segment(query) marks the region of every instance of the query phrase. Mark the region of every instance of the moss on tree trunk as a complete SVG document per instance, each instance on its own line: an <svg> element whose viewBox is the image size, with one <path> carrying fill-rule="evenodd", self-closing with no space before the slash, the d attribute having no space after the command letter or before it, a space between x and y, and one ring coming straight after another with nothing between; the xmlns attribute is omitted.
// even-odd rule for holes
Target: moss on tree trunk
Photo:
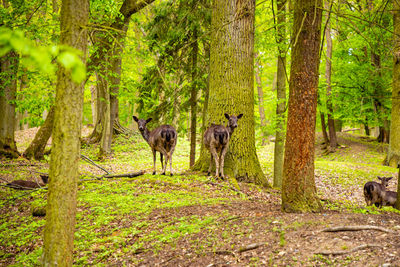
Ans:
<svg viewBox="0 0 400 267"><path fill-rule="evenodd" d="M75 228L77 183L79 178L78 165L80 157L80 139L83 105L83 83L79 84L72 82L69 71L60 66L57 75L56 95L52 147L50 166L48 200L46 210L46 223L44 233L43 266L72 266L73 260L73 244ZM71 46L82 51L86 56L87 38L87 27L89 11L89 1L73 0L63 0L61 10L61 30L60 43Z"/></svg>
<svg viewBox="0 0 400 267"><path fill-rule="evenodd" d="M218 0L213 2L212 19L212 30L210 58L209 96L204 126L208 127L212 123L227 125L223 114L227 113L236 115L243 113L243 117L238 123L238 127L231 137L228 151L226 155L224 173L230 177L234 177L239 180L268 186L267 180L261 169L255 147L254 116L254 18L255 0L233 1ZM202 146L200 157L194 166L195 170L207 171L210 159L210 152Z"/></svg>
<svg viewBox="0 0 400 267"><path fill-rule="evenodd" d="M287 212L298 212L319 211L321 207L318 199L316 195L316 189L314 175L314 154L315 132L318 81L319 53L321 34L322 5L321 0L300 0L295 3L294 12L293 35L295 38L292 53L290 82L289 89L289 103L283 177L282 192L282 209Z"/></svg>

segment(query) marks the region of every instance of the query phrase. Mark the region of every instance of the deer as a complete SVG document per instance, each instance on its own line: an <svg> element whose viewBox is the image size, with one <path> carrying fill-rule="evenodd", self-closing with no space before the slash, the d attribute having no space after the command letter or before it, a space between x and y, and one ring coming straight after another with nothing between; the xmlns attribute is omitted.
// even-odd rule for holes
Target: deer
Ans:
<svg viewBox="0 0 400 267"><path fill-rule="evenodd" d="M208 175L210 175L214 157L216 168L216 172L215 176L223 179L225 178L224 171L224 159L229 145L229 141L235 129L238 125L237 123L240 118L242 118L243 114L239 114L238 116L233 115L231 116L226 113L224 115L228 122L227 126L219 125L212 123L210 127L205 131L203 138L203 142L205 147L209 150L211 155L209 168L208 171ZM220 156L217 154L220 153Z"/></svg>
<svg viewBox="0 0 400 267"><path fill-rule="evenodd" d="M133 115L133 119L137 122L139 131L140 131L142 136L149 145L152 151L153 155L153 175L157 174L156 173L156 152L158 151L160 154L160 158L163 171L161 175L165 175L167 164L169 160L170 166L170 175L173 176L172 167L172 155L175 149L177 141L177 133L174 127L167 125L162 125L158 127L151 131L149 131L146 125L153 119L151 118L145 119L140 119ZM163 158L165 156L165 163L164 165Z"/></svg>
<svg viewBox="0 0 400 267"><path fill-rule="evenodd" d="M48 182L48 175L40 175L42 182L37 181L19 180L15 180L11 182L6 184L6 186L12 188L22 190L26 190L44 187Z"/></svg>
<svg viewBox="0 0 400 267"><path fill-rule="evenodd" d="M367 182L364 186L364 194L365 200L368 206L373 205L377 207L388 206L393 206L394 208L397 198L397 193L392 191L388 191L386 190L388 185L388 182L394 177L382 177L378 176L378 178L381 182L382 183L372 182L374 181Z"/></svg>

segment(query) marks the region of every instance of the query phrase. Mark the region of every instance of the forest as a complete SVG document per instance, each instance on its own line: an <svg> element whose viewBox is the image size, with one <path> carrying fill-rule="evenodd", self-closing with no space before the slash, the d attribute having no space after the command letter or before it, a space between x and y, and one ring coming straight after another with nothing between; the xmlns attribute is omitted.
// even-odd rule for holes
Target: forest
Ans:
<svg viewBox="0 0 400 267"><path fill-rule="evenodd" d="M365 266L398 266L400 259L400 203L397 196L400 189L400 2L396 0L125 0L2 0L0 7L0 217L0 266Z"/></svg>

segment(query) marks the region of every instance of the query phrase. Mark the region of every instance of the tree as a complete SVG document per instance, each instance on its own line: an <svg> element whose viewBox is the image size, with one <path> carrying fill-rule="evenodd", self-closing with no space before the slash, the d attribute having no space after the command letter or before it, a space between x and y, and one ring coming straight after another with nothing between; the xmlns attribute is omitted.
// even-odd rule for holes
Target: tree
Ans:
<svg viewBox="0 0 400 267"><path fill-rule="evenodd" d="M15 96L17 89L17 74L19 62L19 56L16 52L12 51L0 58L0 114L2 114L0 117L0 156L2 155L7 157L14 158L18 157L19 155L14 138L15 122Z"/></svg>
<svg viewBox="0 0 400 267"><path fill-rule="evenodd" d="M393 49L394 55L393 67L392 100L391 118L390 133L390 138L388 152L386 159L386 164L393 167L399 167L400 161L400 3L397 1L393 1L393 13L394 35L393 33L394 45ZM398 187L397 192L400 192L400 174L398 180ZM396 204L396 208L400 210L400 201L398 200Z"/></svg>
<svg viewBox="0 0 400 267"><path fill-rule="evenodd" d="M289 101L283 177L282 190L282 210L286 212L296 212L319 211L321 207L318 199L316 195L316 189L314 175L314 151L317 97L319 57L319 50L321 39L322 0L299 0L294 3L293 42L289 89Z"/></svg>
<svg viewBox="0 0 400 267"><path fill-rule="evenodd" d="M48 200L46 210L46 223L44 233L43 266L72 266L73 260L72 256L75 225L77 184L79 176L78 165L80 157L80 137L82 121L84 83L73 82L70 71L60 66L57 75L57 80L53 135L52 150L50 163ZM61 7L61 32L60 41L61 45L67 45L82 51L82 59L85 60L87 44L87 31L89 11L89 1L73 0L63 0Z"/></svg>
<svg viewBox="0 0 400 267"><path fill-rule="evenodd" d="M206 127L214 123L225 123L224 113L238 115L243 112L243 116L230 140L228 152L225 157L225 165L224 172L229 176L245 182L251 182L265 186L269 185L261 169L257 156L255 147L254 114L254 23L255 1L251 0L236 1L216 0L213 4L211 25L212 29L210 55L210 78L209 98L206 119ZM193 169L205 171L209 168L210 153L203 148L199 158Z"/></svg>
<svg viewBox="0 0 400 267"><path fill-rule="evenodd" d="M280 188L282 184L285 138L285 123L286 101L286 55L285 42L286 30L285 26L286 18L286 0L279 0L277 3L277 19L276 40L278 47L277 72L277 89L276 124L275 142L274 151L274 171L273 186Z"/></svg>
<svg viewBox="0 0 400 267"><path fill-rule="evenodd" d="M331 101L332 95L331 81L332 59L332 42L330 22L330 9L326 16L325 36L326 38L326 64L325 75L327 86L326 92L327 98L326 104L328 111L328 118L329 140L329 151L333 153L336 149L337 143L336 132L334 123L333 112L332 99ZM325 3L325 8L329 10L329 3L327 0Z"/></svg>
<svg viewBox="0 0 400 267"><path fill-rule="evenodd" d="M94 130L86 140L89 143L95 143L100 142L100 151L99 156L102 157L109 153L111 148L112 134L116 120L119 125L118 110L118 96L121 77L121 53L126 35L131 16L156 0L125 0L119 10L119 14L115 18L108 28L112 30L107 32L101 31L96 33L95 43L96 49L91 55L87 67L89 75L96 71L98 79L100 77L102 80L98 82L96 87L97 91L97 97L106 96L105 100L100 98L97 102L97 121Z"/></svg>

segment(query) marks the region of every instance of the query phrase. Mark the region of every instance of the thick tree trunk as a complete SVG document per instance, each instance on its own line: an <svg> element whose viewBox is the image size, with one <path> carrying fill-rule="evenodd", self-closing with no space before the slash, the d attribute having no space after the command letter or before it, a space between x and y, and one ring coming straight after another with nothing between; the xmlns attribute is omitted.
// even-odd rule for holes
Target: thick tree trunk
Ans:
<svg viewBox="0 0 400 267"><path fill-rule="evenodd" d="M262 145L263 147L266 143L267 138L265 133L266 121L265 113L264 108L264 99L262 86L261 79L261 75L260 64L261 64L257 58L257 53L255 53L255 58L256 62L255 67L255 76L257 89L258 95L259 109L260 121L262 136Z"/></svg>
<svg viewBox="0 0 400 267"><path fill-rule="evenodd" d="M45 120L44 124L43 124L35 135L34 139L26 150L24 151L23 156L28 159L32 159L33 158L37 160L43 159L44 152L48 141L52 134L52 130L54 122L54 106L52 106Z"/></svg>
<svg viewBox="0 0 400 267"><path fill-rule="evenodd" d="M333 115L332 96L331 80L332 58L332 43L330 23L329 20L330 20L328 12L326 14L326 27L325 34L327 47L326 48L326 61L325 76L327 84L327 92L326 90L327 98L328 119L329 139L329 151L332 152L336 150L337 144L337 140L335 128ZM330 5L327 0L325 3L325 7L328 11Z"/></svg>
<svg viewBox="0 0 400 267"><path fill-rule="evenodd" d="M286 0L279 0L277 3L277 39L278 49L277 72L276 80L277 96L276 116L277 120L275 137L274 156L274 177L273 186L279 188L282 186L283 174L284 152L285 138L285 122L286 118L285 114L286 110L286 49L285 45L286 33Z"/></svg>
<svg viewBox="0 0 400 267"><path fill-rule="evenodd" d="M393 5L393 18L394 32L393 36L394 42L393 41L394 62L393 66L392 89L392 107L391 114L390 139L389 143L388 154L386 158L386 164L393 167L400 167L399 165L400 163L400 2L394 0ZM400 210L400 168L399 168L398 177L398 184L397 189L398 195L398 199L395 207Z"/></svg>
<svg viewBox="0 0 400 267"><path fill-rule="evenodd" d="M320 211L321 206L317 197L314 174L314 152L317 97L319 57L319 50L321 39L322 0L300 0L295 2L294 11L293 33L294 39L291 64L289 94L289 103L287 129L285 150L283 184L282 185L282 210L286 212L301 212Z"/></svg>
<svg viewBox="0 0 400 267"><path fill-rule="evenodd" d="M77 84L71 80L70 72L60 66L57 75L57 79L55 108L52 148L49 177L49 188L46 212L46 224L44 230L43 266L73 266L73 244L75 228L77 184L79 176L80 140L83 106L83 83ZM71 46L82 51L83 58L86 54L89 7L89 1L73 0L63 0L61 8L61 29L60 44Z"/></svg>
<svg viewBox="0 0 400 267"><path fill-rule="evenodd" d="M265 186L269 186L266 178L262 171L255 149L254 114L254 20L255 0L231 1L218 0L213 2L212 19L212 29L210 57L210 83L208 107L206 118L206 125L209 126L213 122L220 124L226 124L224 113L237 115L243 112L243 117L239 122L238 127L230 138L229 149L225 157L225 164L224 173L230 177L247 182L251 182ZM210 160L210 153L203 148L200 157L194 166L195 170L207 171Z"/></svg>
<svg viewBox="0 0 400 267"><path fill-rule="evenodd" d="M15 158L19 156L19 152L18 152L14 137L15 125L15 100L17 88L17 76L19 61L19 56L14 52L10 52L0 58L0 121L0 157L3 156L11 158Z"/></svg>
<svg viewBox="0 0 400 267"><path fill-rule="evenodd" d="M197 121L197 88L196 84L197 76L197 63L198 51L197 32L196 28L193 32L192 55L192 83L191 87L190 106L190 111L191 109L190 116L190 160L189 164L191 168L195 162L196 152L196 143Z"/></svg>
<svg viewBox="0 0 400 267"><path fill-rule="evenodd" d="M393 18L394 30L394 46L393 50L394 54L393 70L392 85L392 106L391 113L390 138L387 157L386 156L385 164L396 168L400 162L400 3L395 1L394 3L394 14ZM400 176L399 181L400 183Z"/></svg>

